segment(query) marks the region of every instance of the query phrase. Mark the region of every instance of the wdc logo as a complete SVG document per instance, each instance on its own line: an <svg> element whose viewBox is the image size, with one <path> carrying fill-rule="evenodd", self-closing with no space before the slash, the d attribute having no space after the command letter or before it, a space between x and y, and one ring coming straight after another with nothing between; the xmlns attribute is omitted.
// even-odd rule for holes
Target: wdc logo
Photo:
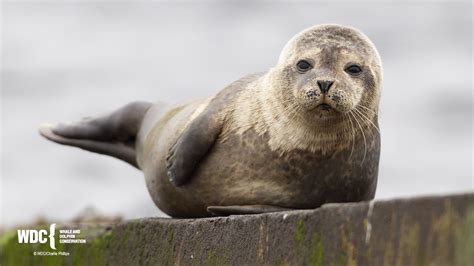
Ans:
<svg viewBox="0 0 474 266"><path fill-rule="evenodd" d="M56 250L55 243L55 228L56 224L51 224L50 227L49 234L48 236L48 232L46 229L38 230L26 229L28 230L17 230L18 232L18 243L30 243L28 244L39 243L44 244L48 242L48 238L49 238L49 242L51 249Z"/></svg>

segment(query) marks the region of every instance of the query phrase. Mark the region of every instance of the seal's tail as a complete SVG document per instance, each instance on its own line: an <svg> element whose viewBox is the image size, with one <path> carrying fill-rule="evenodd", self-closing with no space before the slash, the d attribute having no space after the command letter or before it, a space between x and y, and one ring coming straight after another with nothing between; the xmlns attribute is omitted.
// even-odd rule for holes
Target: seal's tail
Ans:
<svg viewBox="0 0 474 266"><path fill-rule="evenodd" d="M78 147L89 151L111 156L125 161L138 168L135 149L135 139L144 116L152 104L147 102L133 102L109 114L94 118L86 118L81 121L74 123L53 125L49 124L44 124L40 126L39 131L41 135L50 140L60 144Z"/></svg>

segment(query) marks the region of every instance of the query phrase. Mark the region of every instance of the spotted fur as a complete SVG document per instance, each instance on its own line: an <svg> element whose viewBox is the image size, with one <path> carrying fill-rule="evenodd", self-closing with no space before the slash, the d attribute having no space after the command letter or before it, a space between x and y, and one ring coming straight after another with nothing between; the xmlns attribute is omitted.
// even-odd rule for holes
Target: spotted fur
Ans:
<svg viewBox="0 0 474 266"><path fill-rule="evenodd" d="M231 84L215 95L207 99L164 109L159 104L135 103L107 115L62 127L43 127L40 132L49 139L59 143L109 155L127 161L143 171L150 196L161 210L173 217L203 217L218 213L252 213L289 208L315 208L329 202L346 202L373 199L376 190L380 147L377 116L382 80L382 65L376 49L366 36L353 28L335 25L320 25L309 28L293 37L282 50L277 65L264 73L247 76ZM360 64L362 71L358 76L350 76L345 70L349 64ZM303 73L295 67L300 59L311 63L314 68ZM317 86L320 80L330 80L334 83L325 95ZM321 102L331 107L320 109Z"/></svg>

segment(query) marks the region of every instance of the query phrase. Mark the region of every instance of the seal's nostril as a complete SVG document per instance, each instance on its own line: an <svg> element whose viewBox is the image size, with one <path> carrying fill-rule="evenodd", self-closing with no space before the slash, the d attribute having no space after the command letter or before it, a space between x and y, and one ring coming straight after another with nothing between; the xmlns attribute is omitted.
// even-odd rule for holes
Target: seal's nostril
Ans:
<svg viewBox="0 0 474 266"><path fill-rule="evenodd" d="M318 80L317 83L322 93L327 93L334 82L335 81L323 80Z"/></svg>

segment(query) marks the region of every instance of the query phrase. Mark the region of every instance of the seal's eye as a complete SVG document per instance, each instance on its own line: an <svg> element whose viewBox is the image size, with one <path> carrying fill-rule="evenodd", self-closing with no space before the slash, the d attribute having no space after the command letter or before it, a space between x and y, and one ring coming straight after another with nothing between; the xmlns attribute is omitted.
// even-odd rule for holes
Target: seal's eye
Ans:
<svg viewBox="0 0 474 266"><path fill-rule="evenodd" d="M298 71L303 72L305 72L311 69L312 67L312 66L308 61L304 60L301 60L297 62L296 66L298 70Z"/></svg>
<svg viewBox="0 0 474 266"><path fill-rule="evenodd" d="M349 66L344 70L351 75L355 76L359 75L362 71L361 67L357 65L351 65Z"/></svg>

